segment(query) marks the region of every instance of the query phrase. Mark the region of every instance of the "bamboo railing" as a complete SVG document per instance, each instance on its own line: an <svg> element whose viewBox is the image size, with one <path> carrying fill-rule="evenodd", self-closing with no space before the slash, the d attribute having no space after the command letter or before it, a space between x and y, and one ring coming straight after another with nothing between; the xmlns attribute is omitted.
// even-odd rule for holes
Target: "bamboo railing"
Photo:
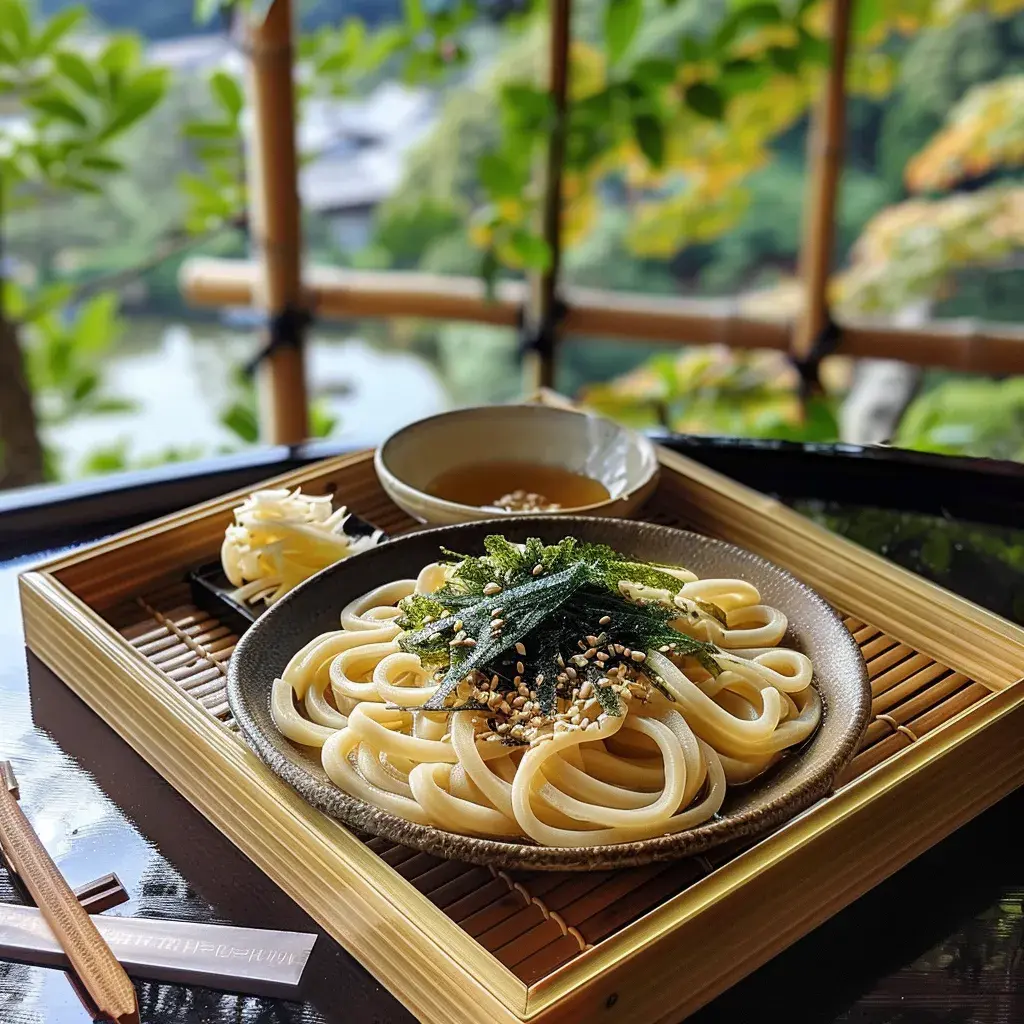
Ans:
<svg viewBox="0 0 1024 1024"><path fill-rule="evenodd" d="M789 350L794 324L788 320L767 320L744 315L742 296L728 301L654 296L565 286L559 294L566 308L559 327L562 336L606 337L628 342L658 342L676 345L722 344L731 348ZM514 328L528 292L522 284L502 283L491 301L479 279L415 273L354 271L313 265L305 272L306 305L320 318L342 320L365 318L415 318L467 321ZM999 375L1024 373L1024 329L972 320L936 320L921 327L907 328L865 319L842 319L837 354L854 358L897 359L911 364ZM184 264L180 282L184 297L199 307L247 307L253 303L258 277L258 267L244 260L196 258Z"/></svg>
<svg viewBox="0 0 1024 1024"><path fill-rule="evenodd" d="M812 118L809 136L809 187L800 257L800 266L804 295L803 311L793 335L792 352L797 360L806 360L812 356L814 348L829 319L827 291L835 239L835 220L836 200L841 173L845 131L845 76L850 32L851 0L833 0L830 12L831 59L825 88ZM812 369L809 384L816 385L816 372Z"/></svg>
<svg viewBox="0 0 1024 1024"><path fill-rule="evenodd" d="M251 233L258 250L259 287L253 289L249 304L262 306L268 317L265 354L257 368L262 433L271 444L297 444L309 435L302 338L301 218L298 192L292 35L293 19L291 0L275 0L264 18L246 26L247 84L254 118L247 164L249 179L249 210Z"/></svg>
<svg viewBox="0 0 1024 1024"><path fill-rule="evenodd" d="M787 351L806 366L830 317L827 296L845 120L845 72L852 0L833 0L830 16L832 58L823 98L814 113L809 154L811 179L800 259L803 297L802 313L794 320L751 317L742 296L729 300L696 300L561 286L561 181L567 113L571 0L552 0L548 73L556 124L545 154L541 230L552 256L550 268L525 283L500 283L490 298L478 279L405 272L369 272L312 266L301 276L290 0L274 0L265 22L251 31L249 89L255 122L250 176L253 222L260 248L258 261L193 258L183 264L179 285L187 301L199 306L265 307L271 317L302 310L324 318L415 318L468 321L523 330L527 342L526 385L551 385L558 339L564 336L608 337L629 341ZM894 359L914 365L999 375L1024 373L1024 330L976 321L936 321L908 329L881 322L845 319L839 322L835 354L855 358ZM292 338L295 344L275 348L264 361L264 422L269 439L281 444L301 440L307 429L301 336Z"/></svg>

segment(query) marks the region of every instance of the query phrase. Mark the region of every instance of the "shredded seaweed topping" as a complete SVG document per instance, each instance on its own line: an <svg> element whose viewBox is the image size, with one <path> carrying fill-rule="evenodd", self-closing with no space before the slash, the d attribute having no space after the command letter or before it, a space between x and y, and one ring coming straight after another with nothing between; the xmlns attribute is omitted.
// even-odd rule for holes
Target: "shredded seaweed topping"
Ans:
<svg viewBox="0 0 1024 1024"><path fill-rule="evenodd" d="M533 537L520 547L497 535L485 539L485 555L471 556L445 550L441 555L449 568L447 585L430 596L414 595L401 603L399 644L404 651L417 654L425 665L444 669L437 691L423 707L433 711L482 708L478 688L473 699L456 694L466 679L483 679L493 705L518 698L538 715L549 718L557 713L559 699L579 694L581 687L610 715L622 714L622 687L639 672L649 650L661 648L677 655L694 657L710 673L718 675L717 647L677 631L669 623L685 614L676 607L656 601L629 599L619 588L623 580L675 595L682 584L661 566L632 560L608 547L567 538L550 546ZM724 622L720 609L697 601L695 616L707 615ZM658 686L659 680L645 667L645 677Z"/></svg>

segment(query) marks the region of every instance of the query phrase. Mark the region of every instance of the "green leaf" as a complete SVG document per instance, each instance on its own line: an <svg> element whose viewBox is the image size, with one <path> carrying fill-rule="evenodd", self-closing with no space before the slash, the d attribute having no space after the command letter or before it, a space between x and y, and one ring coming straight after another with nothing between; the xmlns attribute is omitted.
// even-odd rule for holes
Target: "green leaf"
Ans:
<svg viewBox="0 0 1024 1024"><path fill-rule="evenodd" d="M74 382L71 389L71 400L76 403L81 403L91 396L98 388L100 384L100 379L97 372L89 370L82 373Z"/></svg>
<svg viewBox="0 0 1024 1024"><path fill-rule="evenodd" d="M130 399L108 396L104 396L90 402L88 408L89 413L97 415L107 415L129 413L137 411L139 407L138 403Z"/></svg>
<svg viewBox="0 0 1024 1024"><path fill-rule="evenodd" d="M103 195L103 189L94 181L81 175L69 174L65 174L58 179L60 186L93 195Z"/></svg>
<svg viewBox="0 0 1024 1024"><path fill-rule="evenodd" d="M801 27L799 31L800 41L798 47L799 59L812 63L827 65L831 59L831 46L827 40L812 35Z"/></svg>
<svg viewBox="0 0 1024 1024"><path fill-rule="evenodd" d="M676 79L676 64L666 59L650 58L640 61L634 66L632 72L634 80L649 89L667 86Z"/></svg>
<svg viewBox="0 0 1024 1024"><path fill-rule="evenodd" d="M105 141L121 134L144 117L159 104L165 94L167 77L166 70L161 68L154 68L142 72L133 80L123 86L119 99L117 112L107 123L97 137L101 141Z"/></svg>
<svg viewBox="0 0 1024 1024"><path fill-rule="evenodd" d="M415 35L422 33L425 29L427 25L427 17L423 5L422 0L403 0L403 7L406 23L410 31Z"/></svg>
<svg viewBox="0 0 1024 1024"><path fill-rule="evenodd" d="M81 5L74 5L56 13L44 24L40 32L32 42L32 54L38 57L46 54L56 43L70 32L87 15L87 8Z"/></svg>
<svg viewBox="0 0 1024 1024"><path fill-rule="evenodd" d="M686 90L684 98L687 105L697 113L710 119L720 120L723 116L725 108L724 100L720 91L712 85L702 82L698 82L690 85Z"/></svg>
<svg viewBox="0 0 1024 1024"><path fill-rule="evenodd" d="M492 198L516 197L521 193L526 181L526 174L505 156L497 153L484 153L478 162L478 174L481 183Z"/></svg>
<svg viewBox="0 0 1024 1024"><path fill-rule="evenodd" d="M726 62L722 67L717 84L729 97L745 92L755 91L766 83L772 74L770 65L765 62L741 59Z"/></svg>
<svg viewBox="0 0 1024 1024"><path fill-rule="evenodd" d="M661 120L652 114L648 113L638 113L633 118L633 132L638 145L646 158L653 167L657 168L662 165L664 158L664 132Z"/></svg>
<svg viewBox="0 0 1024 1024"><path fill-rule="evenodd" d="M512 234L509 240L509 246L527 268L539 271L546 271L551 266L551 254L550 249L546 241L540 237L524 230L517 228Z"/></svg>
<svg viewBox="0 0 1024 1024"><path fill-rule="evenodd" d="M510 126L517 130L523 130L531 132L542 132L549 129L553 114L551 98L548 92L522 83L510 83L502 88L500 99L503 114Z"/></svg>
<svg viewBox="0 0 1024 1024"><path fill-rule="evenodd" d="M767 53L773 64L781 71L787 74L795 74L799 68L799 56L797 50L775 46L768 48Z"/></svg>
<svg viewBox="0 0 1024 1024"><path fill-rule="evenodd" d="M6 0L0 7L0 32L4 32L9 41L16 45L15 54L20 55L29 53L31 46L31 24L28 10L23 0Z"/></svg>
<svg viewBox="0 0 1024 1024"><path fill-rule="evenodd" d="M119 333L117 319L119 300L115 292L105 292L92 297L82 307L75 321L74 334L76 342L82 350L94 354L105 352Z"/></svg>
<svg viewBox="0 0 1024 1024"><path fill-rule="evenodd" d="M329 406L322 402L314 400L309 409L310 437L321 438L329 437L338 425L339 419L330 412Z"/></svg>
<svg viewBox="0 0 1024 1024"><path fill-rule="evenodd" d="M106 72L124 72L138 64L141 56L141 45L139 40L133 36L119 35L112 38L108 43L99 58L99 64Z"/></svg>
<svg viewBox="0 0 1024 1024"><path fill-rule="evenodd" d="M53 58L56 70L85 94L91 96L97 96L100 91L100 84L89 65L78 53L64 51L55 54Z"/></svg>
<svg viewBox="0 0 1024 1024"><path fill-rule="evenodd" d="M678 50L680 62L684 64L697 63L704 59L706 53L705 48L701 41L685 35L680 41Z"/></svg>
<svg viewBox="0 0 1024 1024"><path fill-rule="evenodd" d="M85 169L102 173L114 174L123 172L126 169L124 163L114 158L100 154L85 154L80 161L80 166Z"/></svg>
<svg viewBox="0 0 1024 1024"><path fill-rule="evenodd" d="M782 12L775 3L755 2L736 9L727 18L714 37L714 47L720 50L728 46L746 34L768 25L779 24L783 19Z"/></svg>
<svg viewBox="0 0 1024 1024"><path fill-rule="evenodd" d="M256 444L259 439L259 424L255 410L250 405L240 402L235 402L220 415L220 423L247 444Z"/></svg>
<svg viewBox="0 0 1024 1024"><path fill-rule="evenodd" d="M886 0L858 0L852 5L851 22L851 28L854 35L859 36L866 34L878 24L885 16Z"/></svg>
<svg viewBox="0 0 1024 1024"><path fill-rule="evenodd" d="M238 138L238 130L236 125L231 123L194 121L186 123L183 128L183 134L188 138L212 140L234 140Z"/></svg>
<svg viewBox="0 0 1024 1024"><path fill-rule="evenodd" d="M210 79L210 85L211 91L218 103L228 114L232 122L237 120L244 106L244 98L242 90L237 80L232 76L222 71L215 71Z"/></svg>
<svg viewBox="0 0 1024 1024"><path fill-rule="evenodd" d="M85 113L67 96L55 91L50 91L37 96L28 96L25 101L27 105L52 119L68 123L83 128L88 126L88 119Z"/></svg>
<svg viewBox="0 0 1024 1024"><path fill-rule="evenodd" d="M641 21L643 10L643 0L608 0L605 14L604 35L608 58L611 63L617 63L628 49L636 33Z"/></svg>

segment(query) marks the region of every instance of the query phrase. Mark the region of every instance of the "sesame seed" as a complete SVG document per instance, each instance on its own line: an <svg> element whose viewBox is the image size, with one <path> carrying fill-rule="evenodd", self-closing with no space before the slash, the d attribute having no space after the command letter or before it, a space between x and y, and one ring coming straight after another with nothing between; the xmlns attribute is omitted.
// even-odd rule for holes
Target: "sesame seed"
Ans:
<svg viewBox="0 0 1024 1024"><path fill-rule="evenodd" d="M593 658L597 653L595 647L590 647L586 652L585 650L584 657L589 660Z"/></svg>
<svg viewBox="0 0 1024 1024"><path fill-rule="evenodd" d="M589 634L586 638L587 643L591 647L596 647L599 642L597 637Z"/></svg>
<svg viewBox="0 0 1024 1024"><path fill-rule="evenodd" d="M636 662L641 663L646 660L646 654L640 651L634 651L631 655L632 660Z"/></svg>
<svg viewBox="0 0 1024 1024"><path fill-rule="evenodd" d="M533 567L532 571L532 575L536 577L542 574L544 570L543 565L539 563Z"/></svg>
<svg viewBox="0 0 1024 1024"><path fill-rule="evenodd" d="M497 594L501 592L503 588L498 584L494 582L488 582L483 588L483 593L489 596Z"/></svg>
<svg viewBox="0 0 1024 1024"><path fill-rule="evenodd" d="M624 647L621 652L624 658L631 658L633 652L628 647Z"/></svg>
<svg viewBox="0 0 1024 1024"><path fill-rule="evenodd" d="M565 678L563 682L568 679L576 680L577 676L577 670L571 666L567 666L565 673Z"/></svg>
<svg viewBox="0 0 1024 1024"><path fill-rule="evenodd" d="M662 653L666 653L670 651L670 649L669 645L663 645L659 647L659 651Z"/></svg>
<svg viewBox="0 0 1024 1024"><path fill-rule="evenodd" d="M472 647L476 646L477 642L476 640L471 638L467 638L462 641L462 645L468 647Z"/></svg>
<svg viewBox="0 0 1024 1024"><path fill-rule="evenodd" d="M525 664L521 661L517 661L516 665L516 669L517 673L521 673L525 672Z"/></svg>
<svg viewBox="0 0 1024 1024"><path fill-rule="evenodd" d="M611 618L608 614L599 619L599 625L606 625L611 622Z"/></svg>
<svg viewBox="0 0 1024 1024"><path fill-rule="evenodd" d="M586 681L580 688L580 696L585 698L590 696L593 692L593 687L590 681Z"/></svg>
<svg viewBox="0 0 1024 1024"><path fill-rule="evenodd" d="M587 717L582 717L579 721L579 726L581 730L587 728L590 723L590 719Z"/></svg>
<svg viewBox="0 0 1024 1024"><path fill-rule="evenodd" d="M527 652L525 646L522 642L517 642L515 645L515 649L520 656L525 656Z"/></svg>
<svg viewBox="0 0 1024 1024"><path fill-rule="evenodd" d="M596 654L596 658L600 663L604 663L608 661L609 656L606 652L602 651L598 651Z"/></svg>
<svg viewBox="0 0 1024 1024"><path fill-rule="evenodd" d="M452 626L453 630L457 633L463 630L464 626L462 620L456 620Z"/></svg>
<svg viewBox="0 0 1024 1024"><path fill-rule="evenodd" d="M491 615L492 618L500 618L503 612L503 608L496 608L492 610Z"/></svg>
<svg viewBox="0 0 1024 1024"><path fill-rule="evenodd" d="M508 723L501 723L497 725L497 729L496 731L500 734L504 734L509 731L510 727Z"/></svg>

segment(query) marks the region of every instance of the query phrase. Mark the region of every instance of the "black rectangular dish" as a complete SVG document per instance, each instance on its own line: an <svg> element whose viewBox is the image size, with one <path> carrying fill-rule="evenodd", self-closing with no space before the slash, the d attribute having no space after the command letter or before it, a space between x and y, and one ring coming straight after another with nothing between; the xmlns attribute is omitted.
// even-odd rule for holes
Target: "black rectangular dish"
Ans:
<svg viewBox="0 0 1024 1024"><path fill-rule="evenodd" d="M226 577L220 561L211 561L190 570L186 576L192 599L197 607L212 615L240 636L252 625L265 606L262 602L250 603L237 600L232 596L235 588ZM385 533L371 523L351 513L345 520L345 533L351 537L377 536L377 543L382 543L389 539Z"/></svg>

